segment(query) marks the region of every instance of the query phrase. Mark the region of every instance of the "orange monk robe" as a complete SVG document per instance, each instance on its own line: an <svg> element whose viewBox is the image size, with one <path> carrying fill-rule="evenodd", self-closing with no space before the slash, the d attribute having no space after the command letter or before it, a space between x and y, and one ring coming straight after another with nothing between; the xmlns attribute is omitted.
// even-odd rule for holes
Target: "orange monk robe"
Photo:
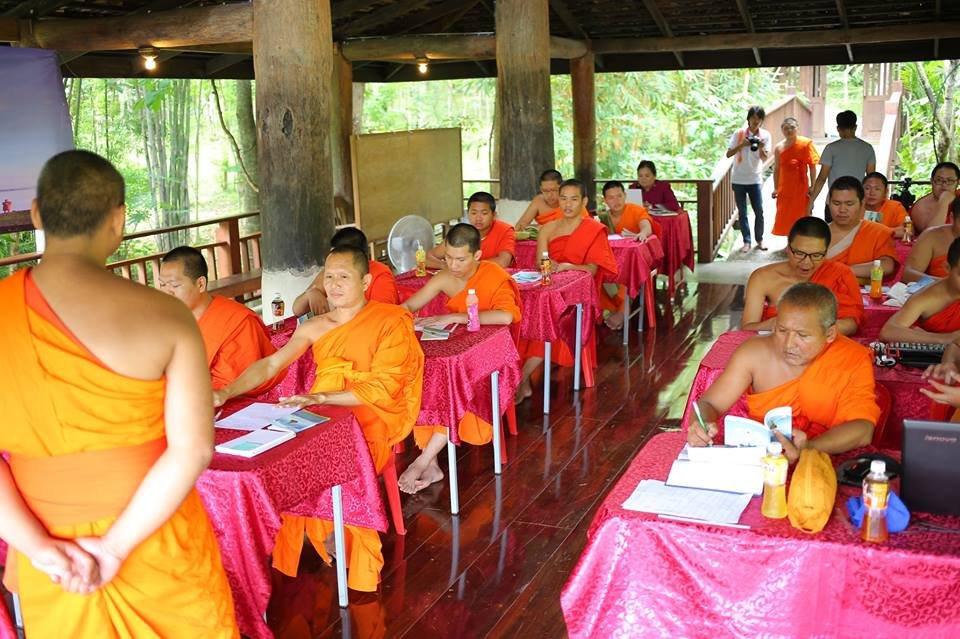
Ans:
<svg viewBox="0 0 960 639"><path fill-rule="evenodd" d="M772 231L774 235L786 236L796 221L807 214L809 202L809 166L815 166L819 161L820 157L811 139L798 135L793 145L782 150L779 155L778 179L777 190L775 223Z"/></svg>
<svg viewBox="0 0 960 639"><path fill-rule="evenodd" d="M520 294L517 285L511 276L497 264L490 262L479 262L477 272L470 278L462 291L447 301L446 306L450 313L466 313L466 299L469 289L474 289L478 299L478 310L483 311L505 311L512 314L514 327L520 322L521 316ZM472 413L467 413L462 417L458 427L458 432L462 441L475 445L482 445L490 442L492 438L492 425ZM414 426L414 436L418 448L424 448L434 432L446 435L446 429L443 425L433 426Z"/></svg>
<svg viewBox="0 0 960 639"><path fill-rule="evenodd" d="M855 321L858 330L864 324L865 314L861 290L856 277L848 265L824 260L813 274L810 281L828 288L836 297L838 304L838 319L850 318ZM777 309L775 305L768 304L764 309L761 320L765 320L777 316Z"/></svg>
<svg viewBox="0 0 960 639"><path fill-rule="evenodd" d="M598 291L602 291L602 282L605 277L618 275L618 267L607 238L607 227L596 220L588 219L581 221L578 227L569 235L554 237L548 245L549 256L554 264L567 263L578 265L593 264L597 266L597 272L594 279ZM574 366L574 357L566 343L561 341L552 345L551 353L553 362L569 367ZM532 357L544 357L544 342L536 342L520 339L519 350L523 361ZM590 348L595 348L595 341L591 341Z"/></svg>
<svg viewBox="0 0 960 639"><path fill-rule="evenodd" d="M412 315L403 307L371 301L351 320L331 330L312 346L317 368L316 378L310 393L353 392L362 404L350 409L359 423L378 474L390 457L392 446L410 434L420 409L424 356L413 330ZM274 552L274 567L291 576L296 576L305 531L320 556L329 561L323 542L333 531L332 521L283 514ZM351 589L369 592L376 591L383 560L378 531L347 525L348 584Z"/></svg>
<svg viewBox="0 0 960 639"><path fill-rule="evenodd" d="M139 380L115 373L98 361L64 326L37 289L26 269L0 282L0 351L4 354L0 377L4 429L0 429L0 450L11 452L10 467L23 499L53 537L103 536L126 506L147 472L166 447L164 417L165 379ZM193 489L172 516L132 551L111 583L88 595L67 594L23 555L11 549L7 558L5 582L21 596L26 635L32 637L238 637L231 595L214 532L197 492Z"/></svg>
<svg viewBox="0 0 960 639"><path fill-rule="evenodd" d="M893 260L895 266L899 263L891 234L888 227L882 224L866 220L862 220L851 243L845 248L838 252L828 251L828 259L851 266L856 264L869 263L886 256Z"/></svg>
<svg viewBox="0 0 960 639"><path fill-rule="evenodd" d="M371 260L368 267L372 280L370 285L365 292L365 297L368 301L372 300L382 302L388 304L399 304L399 297L394 276L390 268L380 262L375 260Z"/></svg>
<svg viewBox="0 0 960 639"><path fill-rule="evenodd" d="M951 303L936 313L925 319L922 319L917 322L917 326L925 331L935 333L951 333L960 330L960 299Z"/></svg>
<svg viewBox="0 0 960 639"><path fill-rule="evenodd" d="M805 432L811 439L840 424L854 420L865 419L876 425L881 412L875 398L872 351L843 335L838 335L803 372L799 377L767 391L756 393L751 390L746 393L749 417L763 423L764 416L770 409L781 406L791 406L793 413L793 427Z"/></svg>
<svg viewBox="0 0 960 639"><path fill-rule="evenodd" d="M896 228L904 224L907 214L906 210L899 201L887 199L878 207L878 211L881 215L880 223L890 228Z"/></svg>
<svg viewBox="0 0 960 639"><path fill-rule="evenodd" d="M947 259L947 255L943 255L941 256L937 256L932 258L925 272L930 276L944 278L949 275L950 268Z"/></svg>
<svg viewBox="0 0 960 639"><path fill-rule="evenodd" d="M507 252L514 256L515 254L515 231L514 227L500 220L495 219L489 231L485 237L481 239L481 260L489 260L498 257L501 252Z"/></svg>
<svg viewBox="0 0 960 639"><path fill-rule="evenodd" d="M221 296L213 296L212 302L200 317L198 323L205 347L213 389L218 390L233 382L253 363L274 353L276 349L270 341L268 331L258 315L242 304ZM252 397L264 393L282 380L288 371L284 368L277 375L246 394Z"/></svg>
<svg viewBox="0 0 960 639"><path fill-rule="evenodd" d="M651 216L646 208L640 205L632 203L627 203L619 220L615 225L606 215L604 220L610 232L619 234L626 230L636 234L640 233L640 223L645 220L650 223L653 235L659 236L661 232L660 224ZM606 311L615 312L623 310L623 306L626 292L626 286L618 285L616 295L610 295L604 286L600 290L599 301L602 309Z"/></svg>
<svg viewBox="0 0 960 639"><path fill-rule="evenodd" d="M535 220L537 224L542 225L546 224L546 223L560 219L563 215L560 206L545 213L542 213L536 216ZM581 212L581 217L586 219L591 217L586 208L583 208Z"/></svg>

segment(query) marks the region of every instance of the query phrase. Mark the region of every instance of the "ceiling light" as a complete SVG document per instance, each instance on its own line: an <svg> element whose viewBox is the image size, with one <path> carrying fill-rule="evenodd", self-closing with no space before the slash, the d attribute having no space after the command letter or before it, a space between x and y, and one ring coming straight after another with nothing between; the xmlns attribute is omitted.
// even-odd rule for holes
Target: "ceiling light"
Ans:
<svg viewBox="0 0 960 639"><path fill-rule="evenodd" d="M157 67L157 59L158 55L156 49L152 47L141 47L138 51L141 56L144 60L144 68L149 71L155 70Z"/></svg>

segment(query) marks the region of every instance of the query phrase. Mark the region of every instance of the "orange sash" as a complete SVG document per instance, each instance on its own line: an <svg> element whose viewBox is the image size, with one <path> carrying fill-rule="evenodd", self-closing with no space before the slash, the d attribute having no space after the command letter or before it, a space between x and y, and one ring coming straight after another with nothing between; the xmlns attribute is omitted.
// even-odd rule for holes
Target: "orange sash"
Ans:
<svg viewBox="0 0 960 639"><path fill-rule="evenodd" d="M537 224L542 225L546 224L546 223L560 219L563 215L560 208L558 207L545 213L542 213L536 216L535 220ZM581 218L590 218L590 214L585 207L581 212Z"/></svg>
<svg viewBox="0 0 960 639"><path fill-rule="evenodd" d="M943 255L941 256L937 256L932 258L926 270L926 274L936 277L947 277L949 274L949 266L947 262L947 255Z"/></svg>
<svg viewBox="0 0 960 639"><path fill-rule="evenodd" d="M502 252L507 252L514 256L515 252L515 231L514 227L500 220L495 219L486 237L481 239L481 260L489 260L495 258Z"/></svg>
<svg viewBox="0 0 960 639"><path fill-rule="evenodd" d="M960 330L960 300L957 300L926 319L922 319L917 322L918 327L926 331L934 333L949 333Z"/></svg>
<svg viewBox="0 0 960 639"><path fill-rule="evenodd" d="M399 304L399 297L394 276L390 268L380 262L375 260L370 260L368 269L372 279L370 285L365 292L365 296L368 301L372 300L389 304Z"/></svg>
<svg viewBox="0 0 960 639"><path fill-rule="evenodd" d="M858 329L863 325L865 318L865 313L861 291L857 280L849 266L827 260L823 262L813 274L810 281L825 287L833 292L838 304L838 319L850 318L855 321ZM777 306L768 303L763 310L761 321L777 316Z"/></svg>

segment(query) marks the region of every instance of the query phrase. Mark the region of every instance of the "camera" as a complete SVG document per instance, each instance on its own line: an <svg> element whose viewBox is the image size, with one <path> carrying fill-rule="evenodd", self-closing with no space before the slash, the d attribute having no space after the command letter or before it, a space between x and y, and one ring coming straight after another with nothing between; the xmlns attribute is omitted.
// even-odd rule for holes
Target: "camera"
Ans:
<svg viewBox="0 0 960 639"><path fill-rule="evenodd" d="M750 150L753 152L757 152L761 143L761 138L755 135L751 135L746 138L750 145Z"/></svg>

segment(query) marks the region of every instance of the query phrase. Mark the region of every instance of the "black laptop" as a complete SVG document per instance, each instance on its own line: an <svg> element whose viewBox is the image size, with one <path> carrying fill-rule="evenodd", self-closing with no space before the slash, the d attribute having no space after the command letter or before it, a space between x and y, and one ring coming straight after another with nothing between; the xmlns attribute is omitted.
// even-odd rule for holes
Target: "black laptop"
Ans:
<svg viewBox="0 0 960 639"><path fill-rule="evenodd" d="M904 423L902 459L901 498L911 512L922 512L944 515L960 515L960 423L923 421L906 419Z"/></svg>

